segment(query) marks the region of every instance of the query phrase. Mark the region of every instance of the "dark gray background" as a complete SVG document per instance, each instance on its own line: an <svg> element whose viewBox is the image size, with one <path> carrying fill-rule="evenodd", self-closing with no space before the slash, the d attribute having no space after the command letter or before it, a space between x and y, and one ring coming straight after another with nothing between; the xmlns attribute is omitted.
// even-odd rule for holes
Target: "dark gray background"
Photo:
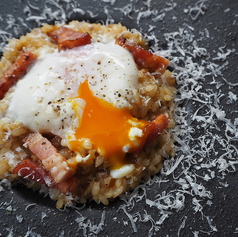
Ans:
<svg viewBox="0 0 238 237"><path fill-rule="evenodd" d="M119 199L106 206L89 203L78 209L56 210L54 202L48 198L18 185L0 192L0 236L6 236L10 233L15 236L140 236L238 236L238 171L226 172L222 176L216 166L212 168L216 174L215 178L205 182L201 177L205 174L202 170L198 171L192 166L188 168L190 173L196 172L201 176L197 183L202 183L213 195L209 198L201 198L201 211L195 211L193 203L193 196L185 194L184 206L181 210L171 209L168 217L161 225L152 221L159 221L162 214L157 208L147 206L144 200L133 199L133 207L126 206L128 213L138 220L135 222L137 233L128 217L121 208L125 202ZM0 46L5 45L7 37L18 37L43 23L53 23L57 21L77 19L92 22L105 22L107 18L105 12L108 12L114 22L120 22L129 28L135 28L146 34L155 33L158 40L156 47L154 41L149 41L153 47L166 50L167 42L164 37L164 33L177 31L187 25L194 28L193 32L200 47L206 48L211 59L216 57L220 47L227 49L237 49L238 0L224 0L204 1L205 6L195 19L196 11L189 12L190 8L200 5L202 1L193 0L175 1L168 2L152 0L149 5L158 10L155 14L161 15L161 20L153 22L151 17L143 17L137 22L139 13L145 11L147 7L144 1L115 1L114 5L107 1L72 1L71 8L66 8L68 1L53 1L47 4L45 0L0 0L0 29L7 33L0 32ZM237 65L238 61L237 52L229 54L228 63L221 74L214 79L221 82L220 88L216 88L211 82L211 78L206 77L201 90L220 90L225 94L231 91L237 95ZM157 195L161 195L165 192L170 193L181 188L175 181L175 177L183 171L185 165L180 165L173 174L166 177L162 174L158 174L164 182L146 185L146 195L150 199ZM234 122L237 115L237 103L226 104L227 97L221 97L219 106L225 110L227 119ZM197 105L189 101L185 101L179 105L188 111L191 117L195 113ZM204 131L196 124L196 120L187 124L195 129L194 137L202 136ZM214 150L219 153L209 155L209 161L223 155L225 151L216 143ZM224 136L223 129L225 129L224 121L218 119L216 122L222 132L214 129L214 135ZM105 215L105 219L100 230L94 232L84 226L98 225ZM130 2L134 9L128 16L120 9ZM51 10L45 12L45 17L37 19L27 19L31 16L39 16L46 7ZM205 28L209 31L210 37L200 37ZM7 23L12 16L16 20L9 29ZM231 154L233 160L238 159L237 150ZM227 86L224 82L224 76L234 86ZM232 140L233 146L238 148L237 138ZM150 26L152 22L156 27L150 32ZM151 220L144 218L146 213L151 216ZM54 16L49 12L55 12L59 8L59 12ZM196 144L189 143L190 148ZM183 140L187 141L185 133ZM143 187L137 193L143 192ZM198 61L204 60L201 56ZM179 150L177 157L181 155ZM157 228L151 228L156 224ZM224 62L220 60L217 64ZM130 200L128 197L123 200ZM237 124L233 126L237 129ZM139 212L141 216L135 214ZM185 118L189 120L189 116Z"/></svg>

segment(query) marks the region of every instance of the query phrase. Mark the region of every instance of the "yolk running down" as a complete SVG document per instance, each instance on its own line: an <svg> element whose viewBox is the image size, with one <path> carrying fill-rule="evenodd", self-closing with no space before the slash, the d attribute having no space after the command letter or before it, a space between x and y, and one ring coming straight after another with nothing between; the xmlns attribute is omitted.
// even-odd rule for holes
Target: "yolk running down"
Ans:
<svg viewBox="0 0 238 237"><path fill-rule="evenodd" d="M130 130L133 126L130 122L137 123L139 128L143 130L148 124L148 121L140 120L131 116L129 110L126 108L118 108L102 99L95 97L89 87L87 79L85 82L81 84L79 90L78 97L86 101L86 105L83 114L82 119L78 128L75 135L77 140L69 142L72 150L77 151L78 147L82 145L82 141L89 138L93 145L93 149L96 149L102 155L107 158L109 162L113 169L121 168L126 162L125 157L125 153L123 150L123 146L129 145L131 150L136 149L137 145L130 140L129 134ZM143 137L136 137L136 141L140 144L146 139L142 136Z"/></svg>

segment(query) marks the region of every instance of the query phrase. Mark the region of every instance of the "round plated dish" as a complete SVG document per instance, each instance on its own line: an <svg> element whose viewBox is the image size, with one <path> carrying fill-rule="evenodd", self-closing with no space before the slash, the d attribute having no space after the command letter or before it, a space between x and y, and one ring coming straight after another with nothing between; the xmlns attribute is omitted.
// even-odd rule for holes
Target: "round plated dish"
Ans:
<svg viewBox="0 0 238 237"><path fill-rule="evenodd" d="M152 51L158 53L176 64L176 75L177 91L175 99L175 117L176 125L173 132L175 142L176 156L165 161L161 172L146 182L141 184L131 192L122 195L108 205L91 203L80 205L75 209L68 208L64 211L55 209L55 202L48 197L26 188L20 185L11 187L6 180L1 183L0 193L1 203L0 213L3 221L1 221L1 235L46 236L53 233L58 236L69 236L73 235L90 236L139 236L237 236L237 192L237 111L234 106L237 101L237 84L236 80L237 56L237 1L231 0L226 1L218 0L212 1L202 0L180 1L130 1L106 0L98 1L58 0L54 1L48 0L12 0L10 5L7 0L2 0L0 11L1 40L0 45L2 50L9 38L17 38L46 23L53 25L57 22L63 23L75 20L106 24L119 23L134 31L139 31L146 39Z"/></svg>
<svg viewBox="0 0 238 237"><path fill-rule="evenodd" d="M27 186L48 194L53 200L57 200L57 208L72 205L73 201L84 203L88 200L92 199L98 203L108 204L110 199L114 199L127 191L134 189L143 179L147 179L158 172L162 166L163 157L168 157L174 155L173 142L170 129L174 124L172 116L173 110L173 95L175 91L175 81L171 73L167 68L170 61L146 50L147 45L140 33L132 33L120 24L101 25L77 21L73 21L66 25L45 25L41 28L36 28L18 40L12 39L5 49L1 62L1 98L0 104L1 112L0 129L1 139L1 161L0 177L12 181L20 178Z"/></svg>

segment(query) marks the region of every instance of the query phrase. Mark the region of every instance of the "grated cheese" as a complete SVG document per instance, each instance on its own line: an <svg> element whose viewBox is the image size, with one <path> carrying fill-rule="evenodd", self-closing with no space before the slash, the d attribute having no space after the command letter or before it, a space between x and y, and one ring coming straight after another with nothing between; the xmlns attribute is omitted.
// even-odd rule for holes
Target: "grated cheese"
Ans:
<svg viewBox="0 0 238 237"><path fill-rule="evenodd" d="M176 65L175 74L178 87L175 101L176 105L175 114L177 125L173 130L177 154L175 158L165 160L163 169L160 175L156 175L134 189L130 194L120 196L121 205L112 212L106 208L102 210L92 210L100 216L94 216L88 205L84 205L80 208L75 207L76 218L75 223L78 230L83 232L83 236L103 236L105 230L110 222L110 218L122 229L126 228L128 236L139 232L141 223L148 223L148 236L157 236L164 223L168 222L175 212L183 212L185 206L197 214L206 228L198 230L191 229L186 231L194 236L213 233L218 234L218 228L211 218L203 213L206 207L213 207L213 194L207 183L217 179L221 189L230 186L226 177L228 173L237 171L238 163L237 159L238 151L237 145L238 139L238 110L232 111L232 118L226 106L232 109L232 104L237 103L237 82L231 82L225 72L230 67L228 58L238 53L236 49L220 45L215 52L210 52L202 43L204 38L212 40L212 35L208 28L197 30L193 23L203 17L211 7L211 1L203 0L188 2L183 12L187 20L181 24L177 24L177 16L175 14L180 4L173 1L164 3L160 9L154 7L154 2L150 0L142 1L130 1L123 6L117 7L118 0L104 0L100 2L93 1L104 8L103 16L107 16L103 23L109 24L116 21L118 15L125 19L136 22L137 30L149 34L145 37L152 43L152 50L170 59L172 64ZM95 8L85 7L75 0L42 0L43 10L37 6L37 1L28 0L26 5L22 10L26 18L19 17L9 14L0 13L0 22L4 24L4 28L0 29L0 51L2 52L8 40L13 37L18 37L29 30L28 22L40 27L44 22L66 22L72 15L82 20L88 14L92 21L99 21L101 16ZM160 33L158 29L169 17L173 14L171 18L177 25L175 32L168 29L163 38L167 45L166 49L161 50L160 41L157 37ZM30 210L38 206L35 202L24 206L25 212L15 216L19 223L24 222ZM182 229L186 229L186 224L191 216L186 215L180 220L176 220L181 224L177 232L178 236L182 235ZM37 223L30 223L29 230L22 236L41 236L35 230ZM0 183L0 193L10 192L10 182L3 179ZM48 221L52 216L52 211L45 208L41 215L39 222ZM1 208L16 207L12 197L9 201L1 203ZM10 237L15 235L15 226L4 228ZM233 9L227 8L223 12L229 14ZM155 189L157 194L153 195L149 192ZM238 227L234 227L234 234L238 232ZM65 236L65 232L61 231L59 236ZM175 187L169 186L171 179ZM43 186L41 192L46 193ZM234 19L232 24L238 24ZM156 215L151 214L156 210ZM10 157L10 153L5 154Z"/></svg>

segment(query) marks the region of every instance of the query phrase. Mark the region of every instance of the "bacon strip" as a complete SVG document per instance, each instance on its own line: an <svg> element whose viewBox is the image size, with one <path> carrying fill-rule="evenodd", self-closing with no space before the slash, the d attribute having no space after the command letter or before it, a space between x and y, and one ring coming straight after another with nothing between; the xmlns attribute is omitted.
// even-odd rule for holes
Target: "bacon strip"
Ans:
<svg viewBox="0 0 238 237"><path fill-rule="evenodd" d="M37 56L34 54L28 51L22 53L18 59L6 70L4 74L0 79L0 99L2 99L7 91L9 90L11 86L15 84L20 78L26 74L27 70L32 63L36 60Z"/></svg>
<svg viewBox="0 0 238 237"><path fill-rule="evenodd" d="M50 175L49 177L48 171L47 171L41 166L29 159L25 159L19 163L18 164L13 170L13 174L17 174L19 176L23 177L27 179L32 180L38 183L45 184L48 186L52 186L52 185L54 182L53 178Z"/></svg>
<svg viewBox="0 0 238 237"><path fill-rule="evenodd" d="M47 185L48 187L52 187L60 190L63 194L73 193L75 192L77 187L79 183L79 180L74 177L69 178L69 179L64 182L60 183L56 183L53 178L50 174L45 168L33 161L27 158L20 162L13 170L13 174L17 174L17 175L36 182L39 183Z"/></svg>
<svg viewBox="0 0 238 237"><path fill-rule="evenodd" d="M163 131L163 130L167 128L169 121L166 115L164 114L160 114L153 120L150 123L144 130L144 134L148 134L147 138L144 145L145 146L152 141L158 137Z"/></svg>
<svg viewBox="0 0 238 237"><path fill-rule="evenodd" d="M80 181L75 177L74 176L70 178L64 182L60 183L55 183L53 186L53 188L55 188L59 190L63 193L67 195L69 193L73 194L77 191L77 187L78 187Z"/></svg>
<svg viewBox="0 0 238 237"><path fill-rule="evenodd" d="M43 165L45 169L49 171L56 183L60 183L63 182L69 178L74 174L74 170L70 167L68 165L66 160L51 143L48 139L44 138L40 133L35 133L30 134L23 140L34 155L35 155L41 160Z"/></svg>
<svg viewBox="0 0 238 237"><path fill-rule="evenodd" d="M162 114L160 114L153 120L149 123L149 125L144 128L143 132L145 139L145 140L140 146L137 150L131 152L132 155L136 157L137 156L141 153L143 149L145 149L147 145L159 136L163 131L163 130L167 128L169 121L166 115Z"/></svg>
<svg viewBox="0 0 238 237"><path fill-rule="evenodd" d="M75 31L69 28L63 27L63 26L49 33L46 34L51 38L57 43L58 43L58 49L60 50L69 49L80 46L88 44L92 43L91 42L91 36L87 33L83 33Z"/></svg>
<svg viewBox="0 0 238 237"><path fill-rule="evenodd" d="M141 47L136 45L125 38L121 36L116 40L116 44L117 44L125 48L131 52L137 65L138 65L140 69L144 68L148 69L149 72L156 72L164 73L167 68L169 64L169 60L154 54L146 50Z"/></svg>

